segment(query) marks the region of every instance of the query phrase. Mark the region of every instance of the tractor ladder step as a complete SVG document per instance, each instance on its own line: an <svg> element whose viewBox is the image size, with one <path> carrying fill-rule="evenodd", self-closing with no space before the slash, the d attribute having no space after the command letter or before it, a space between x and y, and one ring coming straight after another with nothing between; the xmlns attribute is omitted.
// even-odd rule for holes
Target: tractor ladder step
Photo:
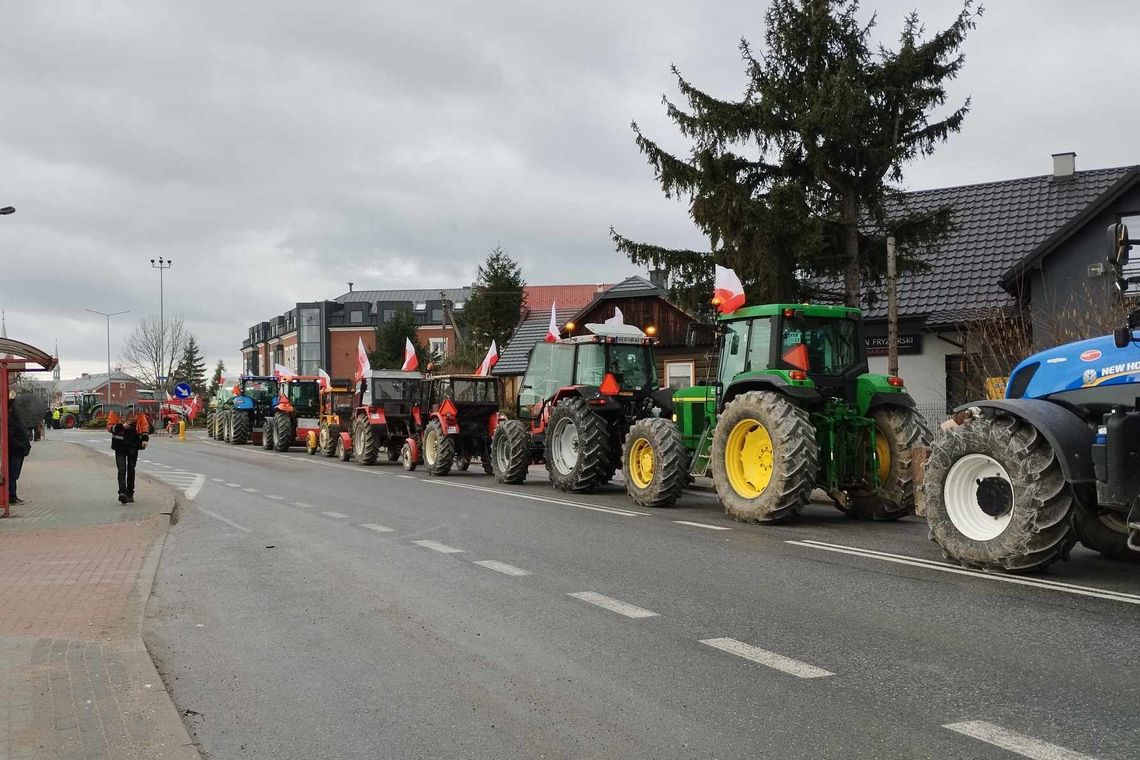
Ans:
<svg viewBox="0 0 1140 760"><path fill-rule="evenodd" d="M715 426L709 425L703 431L697 447L693 456L690 468L690 474L694 477L700 477L708 475L710 467L711 457L711 445Z"/></svg>

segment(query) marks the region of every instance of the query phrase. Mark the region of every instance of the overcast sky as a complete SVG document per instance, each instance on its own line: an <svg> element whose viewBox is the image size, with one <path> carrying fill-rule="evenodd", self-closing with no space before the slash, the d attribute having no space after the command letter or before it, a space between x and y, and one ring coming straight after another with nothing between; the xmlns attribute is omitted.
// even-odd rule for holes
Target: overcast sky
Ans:
<svg viewBox="0 0 1140 760"><path fill-rule="evenodd" d="M167 315L181 316L201 342L211 365L220 357L236 369L247 328L302 301L336 297L351 279L359 289L455 286L471 282L477 262L497 244L522 262L527 281L536 284L611 281L638 271L611 247L609 226L631 237L679 246L704 246L680 204L665 200L633 142L630 120L673 149L685 147L663 115L661 94L675 95L668 65L675 63L697 86L723 97L739 97L745 80L736 44L742 35L760 44L765 3L754 0L649 0L474 2L354 0L0 1L0 205L16 205L17 214L0 218L0 298L10 336L50 349L57 338L65 378L105 366L105 322L83 309L132 312L113 321L113 356L138 317L158 313L158 277L148 259L173 258L165 289ZM1136 94L1140 16L1130 0L992 0L966 46L966 70L952 86L953 106L970 94L974 103L961 135L907 171L907 187L917 189L1047 173L1052 152L1076 150L1078 169L1140 164ZM865 0L865 11L879 11L879 35L893 44L906 11L916 7L930 30L948 25L958 8L949 0Z"/></svg>

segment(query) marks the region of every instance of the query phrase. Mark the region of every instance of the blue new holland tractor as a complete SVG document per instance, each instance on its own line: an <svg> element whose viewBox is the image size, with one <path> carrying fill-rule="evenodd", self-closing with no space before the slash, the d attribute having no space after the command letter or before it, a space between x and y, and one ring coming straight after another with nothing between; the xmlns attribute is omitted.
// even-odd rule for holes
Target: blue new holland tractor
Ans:
<svg viewBox="0 0 1140 760"><path fill-rule="evenodd" d="M1058 559L1065 559L1076 541L1115 560L1140 560L1140 311L1136 308L1113 334L1059 346L1026 358L1011 372L1003 399L974 402L958 410L964 422L934 442L925 469L922 496L932 537L949 557L969 567L1016 572L1040 569ZM1131 246L1140 244L1121 223L1109 226L1110 264L1121 292L1140 277L1123 277Z"/></svg>

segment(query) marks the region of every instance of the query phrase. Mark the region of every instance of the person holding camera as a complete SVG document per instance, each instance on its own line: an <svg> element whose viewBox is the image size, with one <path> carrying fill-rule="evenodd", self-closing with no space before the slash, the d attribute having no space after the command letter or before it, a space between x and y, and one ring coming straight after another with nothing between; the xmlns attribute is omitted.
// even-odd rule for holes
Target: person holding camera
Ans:
<svg viewBox="0 0 1140 760"><path fill-rule="evenodd" d="M107 428L112 436L112 448L115 454L118 479L118 496L120 503L133 503L136 465L139 451L146 448L149 438L150 426L144 413L131 414L120 420L114 411L107 420Z"/></svg>

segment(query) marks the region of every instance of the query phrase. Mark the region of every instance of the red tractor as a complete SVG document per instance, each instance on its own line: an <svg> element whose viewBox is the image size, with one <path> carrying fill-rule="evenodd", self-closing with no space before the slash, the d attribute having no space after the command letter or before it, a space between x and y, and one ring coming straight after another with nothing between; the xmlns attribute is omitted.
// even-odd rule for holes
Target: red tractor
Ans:
<svg viewBox="0 0 1140 760"><path fill-rule="evenodd" d="M407 438L401 452L401 461L405 469L411 471L422 461L430 475L447 475L453 467L465 472L473 460L478 459L485 473L492 474L491 443L499 420L500 384L497 378L477 375L435 375L428 380L425 406L429 410L429 418L420 435Z"/></svg>
<svg viewBox="0 0 1140 760"><path fill-rule="evenodd" d="M389 462L397 461L406 440L419 434L423 423L420 406L422 398L423 375L418 372L387 370L374 370L356 383L353 400L354 410L350 440L352 456L359 465L371 465L377 462L383 450Z"/></svg>
<svg viewBox="0 0 1140 760"><path fill-rule="evenodd" d="M315 377L294 376L280 378L277 389L277 397L272 418L265 421L262 445L264 449L284 452L294 445L307 446L309 433L317 434L320 428L319 423L320 406L319 402L320 380Z"/></svg>

